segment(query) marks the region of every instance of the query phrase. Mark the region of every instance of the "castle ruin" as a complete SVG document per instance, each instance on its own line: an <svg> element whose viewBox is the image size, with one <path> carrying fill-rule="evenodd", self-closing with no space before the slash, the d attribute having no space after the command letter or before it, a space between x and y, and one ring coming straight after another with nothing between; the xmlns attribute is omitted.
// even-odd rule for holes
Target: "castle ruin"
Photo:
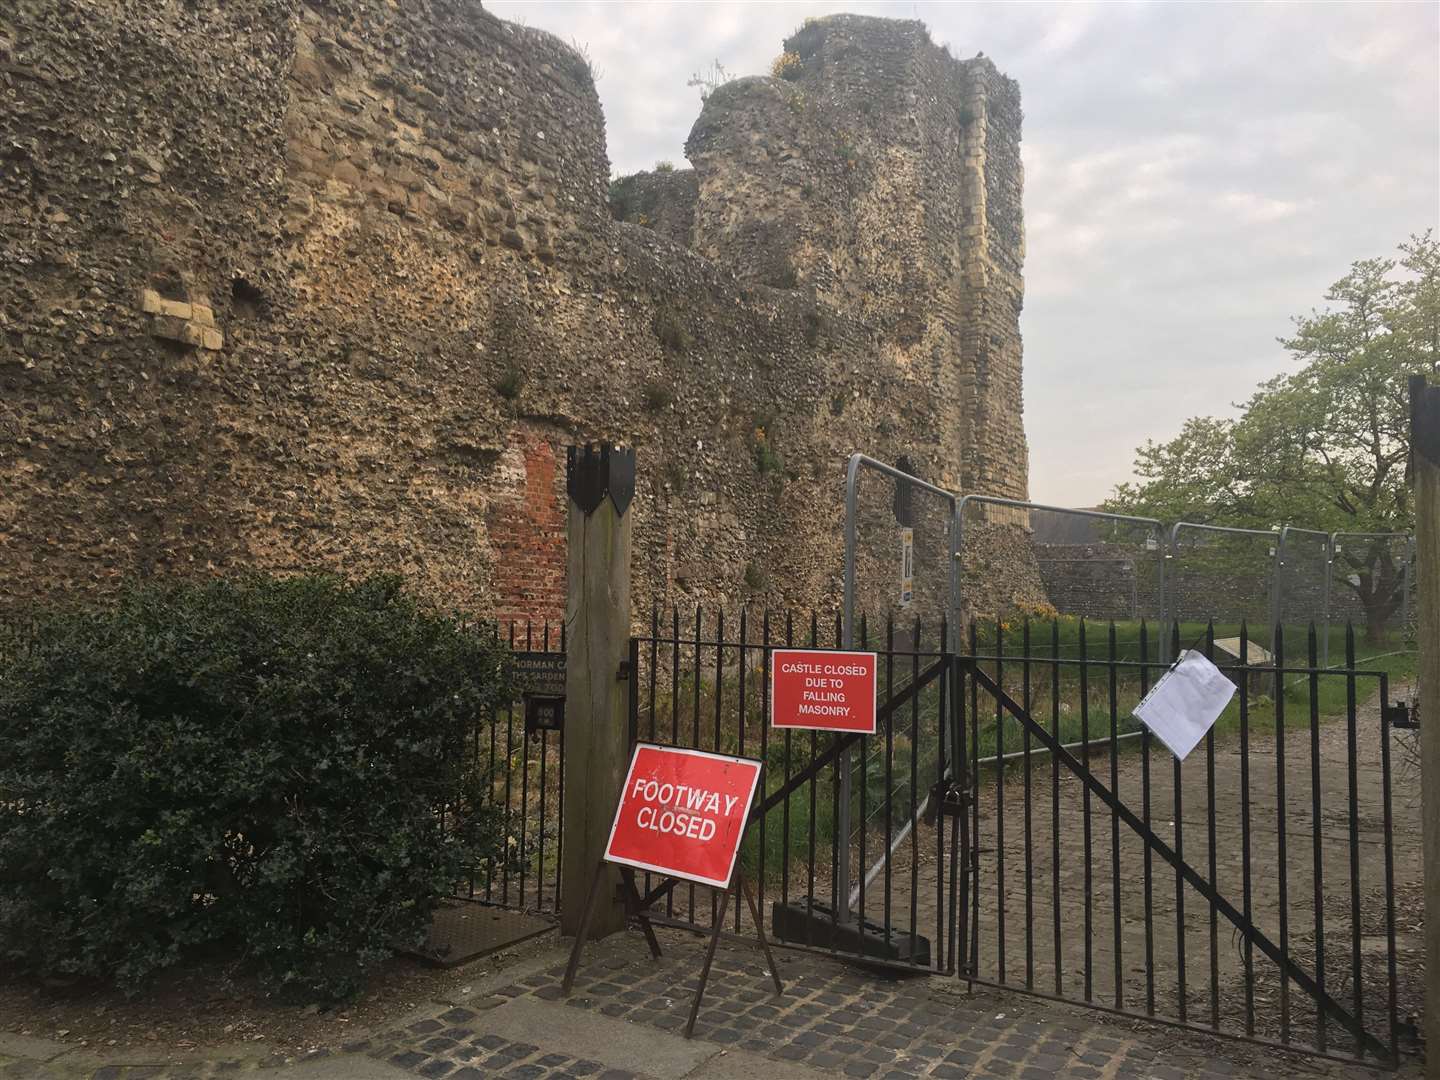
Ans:
<svg viewBox="0 0 1440 1080"><path fill-rule="evenodd" d="M479 612L556 619L564 600L564 445L604 439L637 447L635 604L833 605L840 592L843 465L852 450L911 461L922 476L952 490L1026 498L1027 454L1021 416L1022 184L1019 89L987 59L955 60L916 22L839 15L809 22L783 43L782 76L738 79L709 94L685 148L693 169L640 174L611 187L600 104L586 59L553 36L498 20L472 0L250 0L146 0L126 5L16 0L0 11L0 597L102 594L135 577L232 569L398 571L436 596ZM1036 589L1025 543L1001 544L995 579L1014 592Z"/></svg>

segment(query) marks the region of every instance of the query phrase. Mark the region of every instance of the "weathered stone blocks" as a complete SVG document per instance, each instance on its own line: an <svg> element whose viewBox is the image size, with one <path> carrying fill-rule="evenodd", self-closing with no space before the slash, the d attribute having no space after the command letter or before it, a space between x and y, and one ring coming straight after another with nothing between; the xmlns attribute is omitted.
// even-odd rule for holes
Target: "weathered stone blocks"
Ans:
<svg viewBox="0 0 1440 1080"><path fill-rule="evenodd" d="M164 298L156 289L142 288L139 295L140 310L152 316L150 330L153 336L211 351L223 349L223 335L216 329L213 309L206 303L195 303Z"/></svg>
<svg viewBox="0 0 1440 1080"><path fill-rule="evenodd" d="M229 568L395 570L442 599L485 612L558 616L563 587L563 492L555 477L555 447L602 438L637 446L635 603L643 618L652 604L837 604L843 462L853 450L913 460L924 475L954 489L1025 494L1025 448L1020 412L1021 225L1018 91L986 61L953 61L914 22L838 17L812 22L790 46L802 68L712 95L690 135L691 168L646 175L623 222L611 217L603 118L585 61L558 40L456 0L346 0L324 7L284 0L188 7L183 26L163 0L139 0L124 11L70 0L18 0L0 7L0 42L75 76L62 84L0 72L0 278L0 600L67 590L102 592L137 574L220 572ZM891 525L878 513L876 546L863 557L888 582ZM105 466L75 448L90 429L107 430Z"/></svg>

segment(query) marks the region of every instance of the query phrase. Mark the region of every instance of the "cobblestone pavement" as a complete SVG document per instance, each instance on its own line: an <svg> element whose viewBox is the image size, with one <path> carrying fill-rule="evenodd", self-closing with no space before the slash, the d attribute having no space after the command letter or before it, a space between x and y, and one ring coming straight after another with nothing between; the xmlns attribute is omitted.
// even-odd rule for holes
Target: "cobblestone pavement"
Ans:
<svg viewBox="0 0 1440 1080"><path fill-rule="evenodd" d="M891 977L808 954L785 951L777 954L786 988L778 1000L770 991L759 949L726 942L719 950L695 1036L783 1061L805 1062L832 1074L853 1077L1022 1078L1056 1077L1173 1080L1224 1077L1265 1077L1300 1072L1313 1075L1354 1076L1357 1066L1298 1056L1231 1040L1219 1040L982 987L967 993L961 981L925 975ZM591 954L566 1005L667 1030L683 1027L700 962L700 941L672 936L665 943L666 957L650 962L639 938L608 941ZM559 969L532 976L499 992L560 1000Z"/></svg>
<svg viewBox="0 0 1440 1080"><path fill-rule="evenodd" d="M1213 1039L996 990L967 991L962 981L923 975L894 977L789 949L776 954L786 992L774 996L758 949L740 942L721 943L693 1042L679 1038L698 976L704 941L691 933L661 931L664 957L654 962L634 930L588 947L572 997L561 999L562 961L556 952L534 970L459 1003L438 1003L389 1030L302 1059L220 1060L167 1065L86 1063L65 1055L50 1059L0 1054L0 1077L89 1078L93 1080L200 1080L266 1071L278 1079L416 1076L451 1080L577 1078L616 1080L681 1077L818 1077L1037 1080L1048 1077L1106 1080L1183 1080L1304 1074L1320 1077L1355 1076L1356 1066L1289 1054L1235 1041ZM1411 1063L1401 1073L1419 1077L1420 1068Z"/></svg>

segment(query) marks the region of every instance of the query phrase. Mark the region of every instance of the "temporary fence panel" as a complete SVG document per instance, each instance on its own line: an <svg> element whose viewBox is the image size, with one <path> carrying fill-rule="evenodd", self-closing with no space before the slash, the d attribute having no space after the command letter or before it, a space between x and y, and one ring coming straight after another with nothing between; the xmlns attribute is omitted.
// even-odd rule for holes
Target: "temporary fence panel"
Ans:
<svg viewBox="0 0 1440 1080"><path fill-rule="evenodd" d="M1017 566L1013 572L1035 571L1042 591L1039 603L1024 604L1022 594L990 612L1003 615L1028 610L1033 614L1050 609L1065 617L1120 620L1159 619L1163 605L1165 536L1162 524L1155 519L982 496L968 496L962 500L961 560L963 565L962 596L983 595L988 591L981 581L993 571L986 558L966 548L985 525L1002 524L1008 515L1013 525L1025 524L1031 560Z"/></svg>
<svg viewBox="0 0 1440 1080"><path fill-rule="evenodd" d="M1233 640L1242 621L1252 627L1252 641L1269 647L1269 627L1274 608L1275 562L1280 531L1225 527L1180 521L1171 528L1166 573L1166 619L1170 625L1180 624L1183 645L1188 646L1198 639L1206 620L1215 620L1219 628L1220 640Z"/></svg>
<svg viewBox="0 0 1440 1080"><path fill-rule="evenodd" d="M1328 615L1333 625L1348 620L1363 624L1372 641L1391 637L1397 650L1414 650L1413 634L1406 637L1414 606L1413 535L1406 533L1379 533L1335 532L1330 536L1330 556L1327 568ZM1321 654L1327 664L1329 640Z"/></svg>
<svg viewBox="0 0 1440 1080"><path fill-rule="evenodd" d="M845 554L842 624L846 636L853 637L855 612L865 610L876 620L892 616L902 625L917 619L932 624L945 617L953 625L959 601L954 522L957 496L913 474L904 458L894 466L856 452L848 461L846 483Z"/></svg>
<svg viewBox="0 0 1440 1080"><path fill-rule="evenodd" d="M903 458L893 466L856 452L847 465L842 641L849 648L857 642L856 604L888 625L886 648L893 651L919 650L918 627L927 624L957 625L960 606L957 514L958 496L916 476L910 463ZM854 748L846 747L839 754L838 835L859 844L864 821L857 822L853 810L856 774L866 774L869 763L856 759ZM860 887L851 876L851 858L837 859L836 895L842 916L859 897ZM950 642L932 642L932 648L947 649Z"/></svg>
<svg viewBox="0 0 1440 1080"><path fill-rule="evenodd" d="M1330 534L1287 525L1281 527L1276 540L1271 579L1271 609L1266 622L1270 625L1283 625L1293 641L1301 640L1309 625L1315 624L1321 633L1322 656L1329 644L1330 626L1328 619L1329 601Z"/></svg>

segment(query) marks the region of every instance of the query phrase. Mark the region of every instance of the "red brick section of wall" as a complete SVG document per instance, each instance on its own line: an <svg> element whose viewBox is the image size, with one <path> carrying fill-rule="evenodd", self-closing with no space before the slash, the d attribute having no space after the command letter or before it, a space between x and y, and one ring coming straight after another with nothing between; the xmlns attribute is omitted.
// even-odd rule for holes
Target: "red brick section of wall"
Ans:
<svg viewBox="0 0 1440 1080"><path fill-rule="evenodd" d="M534 432L516 431L509 456L517 454L523 459L523 476L514 476L514 488L495 497L489 528L495 560L493 583L497 617L503 627L514 620L518 639L527 620L533 624L537 649L543 626L548 619L555 644L563 618L566 598L566 530L564 470L558 467L558 449ZM499 479L509 479L509 470L501 469Z"/></svg>

